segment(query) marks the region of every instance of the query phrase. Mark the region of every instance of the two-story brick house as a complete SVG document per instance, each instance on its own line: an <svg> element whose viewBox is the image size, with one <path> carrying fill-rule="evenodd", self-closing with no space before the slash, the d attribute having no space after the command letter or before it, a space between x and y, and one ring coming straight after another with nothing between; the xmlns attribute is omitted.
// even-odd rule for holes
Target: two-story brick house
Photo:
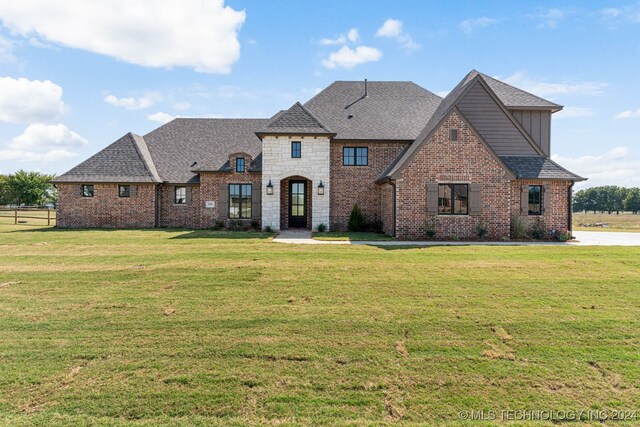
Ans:
<svg viewBox="0 0 640 427"><path fill-rule="evenodd" d="M222 221L253 222L276 230L293 227L315 228L322 223L333 231L345 228L354 203L359 205L367 221L381 221L385 232L403 239L425 237L425 224L434 217L437 236L467 238L475 236L477 223L487 223L491 239L509 235L511 217L542 218L547 228L563 232L571 229L570 206L572 185L582 179L549 159L551 115L563 107L472 70L444 99L410 82L335 82L304 104L297 103L269 119L176 119L142 137L129 133L54 181L59 190L58 227L174 227L209 228Z"/></svg>

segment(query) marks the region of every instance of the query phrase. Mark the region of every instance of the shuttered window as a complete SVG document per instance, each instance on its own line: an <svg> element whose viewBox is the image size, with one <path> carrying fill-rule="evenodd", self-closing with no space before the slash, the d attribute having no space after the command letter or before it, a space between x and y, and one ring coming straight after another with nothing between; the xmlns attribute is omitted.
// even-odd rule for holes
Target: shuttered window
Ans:
<svg viewBox="0 0 640 427"><path fill-rule="evenodd" d="M118 196L122 198L126 198L130 197L130 186L128 185L119 185L118 188Z"/></svg>
<svg viewBox="0 0 640 427"><path fill-rule="evenodd" d="M440 184L438 187L438 215L467 215L469 212L469 196L469 186L466 184Z"/></svg>
<svg viewBox="0 0 640 427"><path fill-rule="evenodd" d="M252 219L252 184L229 184L228 190L229 194L229 218L234 219Z"/></svg>
<svg viewBox="0 0 640 427"><path fill-rule="evenodd" d="M85 197L94 197L94 186L92 185L82 185L82 196Z"/></svg>
<svg viewBox="0 0 640 427"><path fill-rule="evenodd" d="M543 205L542 201L543 187L542 185L528 185L528 215L541 215L543 211Z"/></svg>
<svg viewBox="0 0 640 427"><path fill-rule="evenodd" d="M174 192L174 203L177 204L186 204L187 202L187 190L186 186L176 186Z"/></svg>

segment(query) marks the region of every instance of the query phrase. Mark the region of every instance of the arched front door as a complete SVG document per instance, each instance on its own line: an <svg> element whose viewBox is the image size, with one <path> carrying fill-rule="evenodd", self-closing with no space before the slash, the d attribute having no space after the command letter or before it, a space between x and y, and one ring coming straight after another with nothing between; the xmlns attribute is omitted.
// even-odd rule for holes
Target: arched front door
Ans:
<svg viewBox="0 0 640 427"><path fill-rule="evenodd" d="M308 210L307 201L307 181L301 180L291 180L289 183L289 216L288 221L289 227L294 228L298 227L303 228L307 228L307 208Z"/></svg>

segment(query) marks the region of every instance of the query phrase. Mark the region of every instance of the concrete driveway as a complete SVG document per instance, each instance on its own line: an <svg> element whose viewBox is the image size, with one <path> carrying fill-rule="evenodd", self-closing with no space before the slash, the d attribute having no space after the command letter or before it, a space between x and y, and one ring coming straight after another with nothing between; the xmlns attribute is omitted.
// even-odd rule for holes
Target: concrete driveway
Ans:
<svg viewBox="0 0 640 427"><path fill-rule="evenodd" d="M608 232L574 231L573 234L576 239L569 244L575 245L588 246L640 246L640 233L628 232Z"/></svg>

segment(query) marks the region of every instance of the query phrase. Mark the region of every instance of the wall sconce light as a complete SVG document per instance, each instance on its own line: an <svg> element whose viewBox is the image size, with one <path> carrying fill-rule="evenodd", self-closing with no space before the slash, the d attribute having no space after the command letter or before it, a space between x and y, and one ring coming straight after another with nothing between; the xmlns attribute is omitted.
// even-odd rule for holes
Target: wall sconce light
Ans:
<svg viewBox="0 0 640 427"><path fill-rule="evenodd" d="M271 180L270 179L266 187L267 191L267 195L273 195L273 186L271 182Z"/></svg>
<svg viewBox="0 0 640 427"><path fill-rule="evenodd" d="M317 188L318 192L318 195L324 195L324 189L325 189L323 184L321 180Z"/></svg>

